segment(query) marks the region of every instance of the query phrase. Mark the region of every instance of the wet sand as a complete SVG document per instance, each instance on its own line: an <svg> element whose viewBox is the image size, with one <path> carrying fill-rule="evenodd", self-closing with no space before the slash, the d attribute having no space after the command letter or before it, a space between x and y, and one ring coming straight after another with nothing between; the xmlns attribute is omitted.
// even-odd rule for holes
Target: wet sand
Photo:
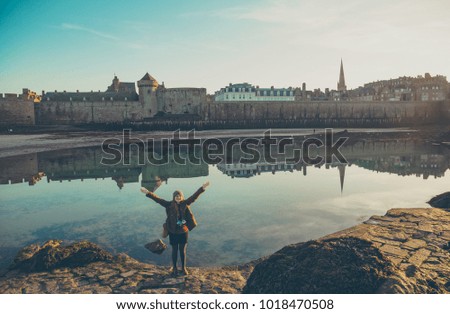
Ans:
<svg viewBox="0 0 450 314"><path fill-rule="evenodd" d="M31 153L85 147L100 146L106 139L115 138L121 139L124 135L120 132L66 132L62 133L34 134L0 134L0 158L4 157L8 157ZM242 129L238 130L220 130L196 131L195 136L202 139L209 138L251 137L260 138L268 130L264 129ZM416 131L411 129L397 128L395 129L347 129L349 133L356 136L361 135L380 135L415 133ZM319 135L326 131L323 129L271 129L271 135L279 137L284 136L288 137L293 136ZM174 131L142 132L133 132L131 134L131 140L136 139L140 139L145 141L149 139L173 138ZM183 138L187 137L187 131L182 131L179 136ZM334 133L344 131L344 129L333 129Z"/></svg>

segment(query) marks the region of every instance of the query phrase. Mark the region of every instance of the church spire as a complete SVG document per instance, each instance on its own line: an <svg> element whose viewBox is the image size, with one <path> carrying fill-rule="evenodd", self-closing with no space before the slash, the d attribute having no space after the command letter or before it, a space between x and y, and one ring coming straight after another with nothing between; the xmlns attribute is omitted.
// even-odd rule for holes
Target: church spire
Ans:
<svg viewBox="0 0 450 314"><path fill-rule="evenodd" d="M347 164L341 164L337 166L339 171L340 180L341 194L342 194L344 186L345 173L346 165Z"/></svg>
<svg viewBox="0 0 450 314"><path fill-rule="evenodd" d="M337 90L340 91L346 91L345 79L343 65L342 57L341 59L340 72L339 77L339 81L337 85Z"/></svg>

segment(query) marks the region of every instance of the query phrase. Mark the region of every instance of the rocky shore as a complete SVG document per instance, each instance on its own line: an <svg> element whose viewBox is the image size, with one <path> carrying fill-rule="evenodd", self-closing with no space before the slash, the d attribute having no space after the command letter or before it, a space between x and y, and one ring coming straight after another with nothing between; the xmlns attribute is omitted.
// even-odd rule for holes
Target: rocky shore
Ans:
<svg viewBox="0 0 450 314"><path fill-rule="evenodd" d="M248 293L450 293L450 212L437 208L423 208L421 209L391 209L383 216L373 216L362 224L324 237L317 240L288 246L277 252L257 265L248 280L243 292Z"/></svg>
<svg viewBox="0 0 450 314"><path fill-rule="evenodd" d="M20 251L10 269L0 277L0 293L213 293L446 293L450 292L450 212L437 208L391 209L383 216L374 216L361 224L316 240L287 246L269 257L241 266L209 268L190 268L191 275L183 277L171 277L169 268L139 262L124 254L113 256L92 243L84 242L63 246L60 241L52 240L42 245L32 245Z"/></svg>
<svg viewBox="0 0 450 314"><path fill-rule="evenodd" d="M171 277L171 268L142 263L124 254L114 256L92 243L85 241L63 246L60 240L49 240L41 246L36 244L23 248L17 255L9 270L0 277L0 293L54 293L74 293L78 294L89 293L149 293L158 294L181 293L239 293L242 289L253 268L252 264L232 267L202 268L189 268L189 276Z"/></svg>

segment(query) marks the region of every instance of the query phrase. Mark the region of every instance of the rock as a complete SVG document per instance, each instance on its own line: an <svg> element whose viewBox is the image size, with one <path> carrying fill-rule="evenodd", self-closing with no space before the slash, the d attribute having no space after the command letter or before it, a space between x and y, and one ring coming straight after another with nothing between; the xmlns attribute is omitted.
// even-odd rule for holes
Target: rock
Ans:
<svg viewBox="0 0 450 314"><path fill-rule="evenodd" d="M62 246L60 240L51 240L42 245L34 244L23 249L18 253L11 270L0 276L0 293L218 293L240 293L253 267L251 263L238 267L231 271L229 267L209 268L189 268L191 274L187 277L171 277L170 267L160 266L142 263L122 253L113 257L92 243L86 242L75 243L68 246ZM207 277L208 285L204 284Z"/></svg>
<svg viewBox="0 0 450 314"><path fill-rule="evenodd" d="M93 262L102 261L111 261L113 257L111 254L94 244L87 241L83 241L71 244L67 246L61 246L62 241L58 240L49 240L41 246L37 244L33 244L22 249L15 258L13 265L11 265L10 269L30 272L45 271L63 267L74 267L83 266Z"/></svg>
<svg viewBox="0 0 450 314"><path fill-rule="evenodd" d="M424 241L419 239L410 239L412 240L408 240L406 243L402 244L402 247L406 247L412 249L418 249L422 247L424 247L428 244Z"/></svg>
<svg viewBox="0 0 450 314"><path fill-rule="evenodd" d="M342 238L327 240L322 242L314 241L288 246L277 252L256 266L249 278L243 292L248 293L263 293L267 294L276 293L296 293L300 294L307 293L375 293L391 272L391 263L384 258L379 250L366 241L354 238Z"/></svg>
<svg viewBox="0 0 450 314"><path fill-rule="evenodd" d="M450 212L439 208L414 208L410 209L399 208L389 210L385 216L372 216L367 222L326 236L314 241L287 246L257 265L249 278L243 291L249 293L419 293L447 293L450 276L450 255L449 249Z"/></svg>
<svg viewBox="0 0 450 314"><path fill-rule="evenodd" d="M133 270L126 272L120 274L121 277L126 278L127 278L135 274L137 272Z"/></svg>
<svg viewBox="0 0 450 314"><path fill-rule="evenodd" d="M420 249L416 252L409 258L408 262L414 265L419 267L429 256L430 255L430 251L427 250L422 248L423 249Z"/></svg>
<svg viewBox="0 0 450 314"><path fill-rule="evenodd" d="M447 193L443 193L434 197L429 201L427 203L436 208L449 209L450 207L450 192L445 192Z"/></svg>

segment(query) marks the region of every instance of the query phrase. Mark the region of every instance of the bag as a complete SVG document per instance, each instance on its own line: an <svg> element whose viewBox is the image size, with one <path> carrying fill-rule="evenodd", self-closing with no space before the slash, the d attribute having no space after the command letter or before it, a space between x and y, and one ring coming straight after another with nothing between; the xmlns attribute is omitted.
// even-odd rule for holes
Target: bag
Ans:
<svg viewBox="0 0 450 314"><path fill-rule="evenodd" d="M195 218L193 213L192 212L189 207L186 207L186 227L187 225L189 232L197 226L197 222Z"/></svg>
<svg viewBox="0 0 450 314"><path fill-rule="evenodd" d="M163 230L161 235L163 238L167 238L168 234L168 232L167 223L164 223L163 226Z"/></svg>
<svg viewBox="0 0 450 314"><path fill-rule="evenodd" d="M144 247L153 253L158 254L158 255L162 254L167 247L167 245L160 239L147 243Z"/></svg>

